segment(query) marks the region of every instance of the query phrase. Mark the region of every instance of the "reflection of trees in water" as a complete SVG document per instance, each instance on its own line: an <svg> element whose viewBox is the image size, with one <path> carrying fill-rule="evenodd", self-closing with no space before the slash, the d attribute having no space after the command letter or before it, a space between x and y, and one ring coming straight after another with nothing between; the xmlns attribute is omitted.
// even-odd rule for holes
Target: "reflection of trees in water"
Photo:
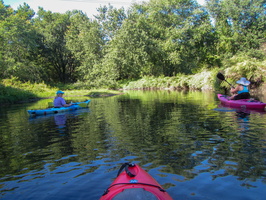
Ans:
<svg viewBox="0 0 266 200"><path fill-rule="evenodd" d="M74 156L68 156L74 154L75 150L72 145L73 141L72 134L73 129L79 122L82 116L78 116L75 112L71 112L63 114L32 117L31 118L20 113L14 114L9 118L14 119L14 124L10 124L6 129L2 130L3 134L0 134L7 140L2 140L2 145L0 145L1 174L0 175L11 174L17 174L17 175L26 173L32 170L42 170L48 161L54 163L48 166L51 170L63 164L77 160Z"/></svg>
<svg viewBox="0 0 266 200"><path fill-rule="evenodd" d="M64 130L64 137L60 134L53 117L34 122L16 122L24 125L14 130L15 125L10 124L8 129L4 134L4 140L0 155L7 157L3 166L4 174L12 174L27 167L27 171L44 168L44 159L54 163L50 167L51 171L58 166L72 162L77 162L85 164L90 164L96 161L107 163L121 162L125 158L131 161L139 160L141 165L150 164L147 168L154 168L160 166L166 166L161 171L182 175L189 179L196 177L199 173L208 172L213 174L213 178L230 175L234 175L242 179L248 178L254 180L263 177L264 156L262 141L265 128L258 129L256 133L248 129L242 130L240 121L234 113L223 113L207 110L201 105L194 102L188 103L183 100L179 102L173 101L154 101L144 102L137 98L133 99L117 98L99 99L93 103L92 113L67 118ZM98 166L89 168L85 172L93 172ZM18 120L20 116L11 116ZM244 123L245 127L249 128L248 123ZM252 120L253 115L247 119ZM25 173L25 170L18 173Z"/></svg>
<svg viewBox="0 0 266 200"><path fill-rule="evenodd" d="M110 152L114 159L118 157L123 158L131 155L138 157L142 164L151 163L150 168L160 165L168 165L163 171L177 174L181 174L188 178L192 178L203 172L208 172L213 173L214 178L222 176L232 175L237 176L241 179L250 178L260 178L263 174L263 156L261 146L257 145L258 137L251 138L247 135L243 135L239 136L237 128L239 125L226 118L223 114L219 113L214 114L206 113L206 110L196 105L154 102L154 105L143 104L138 99L124 100L115 102L116 105L112 108L105 110L105 118L113 132L111 137L116 138L112 140L113 144L109 146ZM134 161L135 157L131 159Z"/></svg>

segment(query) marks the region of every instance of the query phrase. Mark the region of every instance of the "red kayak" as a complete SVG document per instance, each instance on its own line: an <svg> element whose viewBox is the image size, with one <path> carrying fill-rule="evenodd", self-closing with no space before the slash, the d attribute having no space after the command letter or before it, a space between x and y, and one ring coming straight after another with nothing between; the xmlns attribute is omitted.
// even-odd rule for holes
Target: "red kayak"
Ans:
<svg viewBox="0 0 266 200"><path fill-rule="evenodd" d="M261 102L257 100L249 99L231 100L227 99L228 96L220 94L217 95L222 104L226 106L237 108L246 109L263 110L265 109L266 103Z"/></svg>
<svg viewBox="0 0 266 200"><path fill-rule="evenodd" d="M134 200L138 199L145 200L173 200L167 192L162 188L158 182L145 171L140 167L135 164L124 163L121 167L118 173L117 177L114 181L104 193L100 199L101 200ZM125 171L122 170L125 169Z"/></svg>

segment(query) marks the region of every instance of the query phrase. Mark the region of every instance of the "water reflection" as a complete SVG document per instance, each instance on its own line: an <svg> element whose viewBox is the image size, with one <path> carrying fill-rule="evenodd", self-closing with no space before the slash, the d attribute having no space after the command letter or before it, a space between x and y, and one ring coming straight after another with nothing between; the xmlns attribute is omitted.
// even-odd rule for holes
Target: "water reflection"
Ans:
<svg viewBox="0 0 266 200"><path fill-rule="evenodd" d="M133 91L117 97L95 99L90 105L90 112L80 109L78 114L72 113L66 113L62 115L52 115L41 118L29 119L24 115L26 108L16 108L12 110L7 110L0 120L0 162L1 168L0 191L6 199L13 199L21 197L28 197L26 190L31 193L31 199L37 198L42 193L47 200L57 195L57 199L81 199L86 196L92 199L98 199L102 193L110 184L122 162L129 162L138 163L154 177L176 199L241 199L250 197L250 191L254 192L253 198L261 199L265 184L265 146L266 116L259 113L238 113L234 110L216 110L218 103L214 94L195 92L190 93L162 91L144 92Z"/></svg>
<svg viewBox="0 0 266 200"><path fill-rule="evenodd" d="M58 127L60 133L64 133L65 131L66 123L67 119L66 114L58 114L60 115L55 115L54 117L55 123Z"/></svg>
<svg viewBox="0 0 266 200"><path fill-rule="evenodd" d="M232 109L224 107L220 107L214 110L221 111L226 113L232 118L232 122L237 122L230 125L235 127L235 134L228 132L226 133L231 135L226 138L225 142L226 146L220 145L215 148L215 154L211 157L211 162L220 168L225 169L222 176L227 176L230 174L236 176L238 176L239 180L244 181L242 185L248 188L252 187L256 187L254 181L262 179L265 183L265 178L263 178L263 172L265 168L263 156L265 154L261 150L258 145L263 141L264 133L259 131L258 127L254 126L253 122L264 116L264 112L251 111L249 110Z"/></svg>
<svg viewBox="0 0 266 200"><path fill-rule="evenodd" d="M239 129L243 134L244 132L249 130L250 112L248 111L244 111L238 110L237 112L236 110L237 122L239 125Z"/></svg>

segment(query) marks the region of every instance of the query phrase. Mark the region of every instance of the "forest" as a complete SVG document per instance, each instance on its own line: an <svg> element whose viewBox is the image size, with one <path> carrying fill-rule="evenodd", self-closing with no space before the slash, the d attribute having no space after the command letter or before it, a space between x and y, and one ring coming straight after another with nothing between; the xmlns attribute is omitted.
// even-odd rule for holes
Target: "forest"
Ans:
<svg viewBox="0 0 266 200"><path fill-rule="evenodd" d="M25 3L15 10L0 0L0 80L10 79L14 78L22 83L42 83L50 85L63 84L70 84L78 88L118 88L123 83L131 83L138 80L144 80L163 79L180 85L185 80L190 80L192 75L201 74L204 78L208 72L223 71L229 80L235 80L242 76L247 77L253 84L260 84L266 81L266 0L206 0L204 7L193 0L150 0L149 2L135 3L127 10L123 8L117 9L110 4L97 9L98 14L92 19L88 18L82 11L76 10L69 11L63 14L47 11L40 7L36 13Z"/></svg>

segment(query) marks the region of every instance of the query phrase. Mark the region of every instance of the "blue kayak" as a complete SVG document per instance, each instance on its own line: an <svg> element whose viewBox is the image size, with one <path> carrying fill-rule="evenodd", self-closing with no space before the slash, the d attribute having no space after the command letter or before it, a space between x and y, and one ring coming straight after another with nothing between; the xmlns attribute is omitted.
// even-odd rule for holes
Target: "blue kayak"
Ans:
<svg viewBox="0 0 266 200"><path fill-rule="evenodd" d="M55 108L51 108L36 110L28 110L27 112L32 116L45 115L49 114L53 114L65 112L79 109L83 108L87 108L89 103L90 103L91 100L86 100L88 101L74 103L74 104L68 107Z"/></svg>

